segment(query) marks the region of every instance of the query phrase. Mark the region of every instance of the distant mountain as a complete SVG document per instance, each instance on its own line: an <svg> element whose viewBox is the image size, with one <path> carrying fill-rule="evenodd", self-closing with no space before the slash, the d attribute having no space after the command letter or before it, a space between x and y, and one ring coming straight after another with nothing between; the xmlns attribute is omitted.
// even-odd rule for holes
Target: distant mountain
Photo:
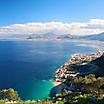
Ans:
<svg viewBox="0 0 104 104"><path fill-rule="evenodd" d="M81 37L79 37L84 39L95 40L104 41L104 32L101 32L103 33L91 35Z"/></svg>
<svg viewBox="0 0 104 104"><path fill-rule="evenodd" d="M65 35L60 35L56 38L59 39L68 39L71 38L69 39L75 38L71 35L69 34Z"/></svg>
<svg viewBox="0 0 104 104"><path fill-rule="evenodd" d="M45 34L20 34L22 35L16 34L12 34L4 35L0 35L0 38L5 38L6 39L11 38L12 39L16 38L25 39L38 39L42 38L43 39L54 39L52 38L59 39L66 39L70 38L71 39L75 37L69 34L68 34L64 35L66 34L60 35L51 33L47 33Z"/></svg>
<svg viewBox="0 0 104 104"><path fill-rule="evenodd" d="M40 34L36 35L38 34L34 35L33 33L32 37L35 38L54 38L58 37L58 35L51 33L48 33L44 34Z"/></svg>
<svg viewBox="0 0 104 104"><path fill-rule="evenodd" d="M54 39L52 38L58 39L62 39L73 38L73 36L69 34L63 35L59 35L51 33L46 33L48 34L41 34L37 35L33 34L29 36L30 37L33 39L39 39L37 38L48 39ZM27 37L27 38L28 38L28 37Z"/></svg>
<svg viewBox="0 0 104 104"><path fill-rule="evenodd" d="M5 35L0 35L0 38L8 39L9 38L13 39L17 38L24 39L82 39L95 40L104 41L104 32L101 32L103 33L90 35L84 36L78 36L76 35L74 36L70 34L66 34L60 35L51 33L41 34L20 34L22 35L17 34Z"/></svg>

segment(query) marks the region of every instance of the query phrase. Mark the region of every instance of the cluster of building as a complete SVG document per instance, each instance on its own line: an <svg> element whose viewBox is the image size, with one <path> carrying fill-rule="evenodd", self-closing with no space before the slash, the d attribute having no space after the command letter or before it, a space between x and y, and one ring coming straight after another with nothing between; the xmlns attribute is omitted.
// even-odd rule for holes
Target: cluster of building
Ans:
<svg viewBox="0 0 104 104"><path fill-rule="evenodd" d="M85 55L79 54L78 56L78 54L73 56L72 59L67 62L66 61L64 65L63 65L58 69L57 70L55 76L55 81L58 82L63 82L67 80L65 79L73 79L71 78L75 77L79 75L79 73L71 68L71 65L76 64L81 65L86 64L91 61L94 60L102 55L101 53L94 53L96 54L91 54Z"/></svg>
<svg viewBox="0 0 104 104"><path fill-rule="evenodd" d="M87 54L83 55L85 54L78 54L72 57L72 58L69 62L68 64L88 64L86 63L93 61L91 60L95 60L95 59L100 57L102 54L100 53L94 53L96 54L91 54L85 55Z"/></svg>
<svg viewBox="0 0 104 104"><path fill-rule="evenodd" d="M71 69L70 65L67 63L66 63L63 65L56 71L55 76L55 81L58 82L65 82L67 78L68 79L71 79L79 74L78 72L73 70L74 69Z"/></svg>

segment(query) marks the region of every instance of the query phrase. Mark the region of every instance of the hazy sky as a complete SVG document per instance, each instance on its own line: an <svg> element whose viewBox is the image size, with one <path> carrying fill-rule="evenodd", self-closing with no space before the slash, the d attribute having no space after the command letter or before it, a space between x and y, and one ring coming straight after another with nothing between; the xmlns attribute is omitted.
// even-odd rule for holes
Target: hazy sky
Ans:
<svg viewBox="0 0 104 104"><path fill-rule="evenodd" d="M41 34L42 32L47 31L47 32L51 32L54 31L55 33L59 33L60 34L60 32L64 33L64 31L66 31L67 30L67 32L66 33L72 33L72 34L88 34L90 33L93 34L93 33L99 33L99 32L102 32L103 30L99 30L99 29L102 29L103 27L102 25L100 27L98 25L97 26L95 26L96 23L92 25L94 25L94 29L96 27L97 28L97 30L93 30L93 32L92 32L92 30L82 30L82 32L79 32L79 31L75 32L75 30L71 31L71 29L74 29L74 27L75 27L76 30L76 27L75 27L76 23L78 23L78 26L80 27L79 25L81 24L81 28L83 27L84 29L86 26L85 26L87 24L88 25L92 21L92 19L97 19L98 20L99 19L100 20L100 23L98 23L100 25L100 23L103 23L101 21L103 21L104 22L103 18L104 18L104 0L0 0L0 34L12 34L13 33L13 31L16 31L14 34L16 33L16 34L26 33L40 33L40 30L37 30L38 32L35 31L35 32L32 31L33 29L42 28L43 25L44 25L44 22L46 24L48 23L48 25L52 25L52 26L50 26L51 29L51 31L49 30L49 27L48 30L47 29L44 29L44 31L41 29ZM24 32L24 28L23 27L27 26L29 30ZM60 23L61 22L61 27L58 30L56 28L55 26L59 26ZM21 30L19 29L16 30L16 28L19 28L19 26L20 26L20 28L22 27L20 25L23 25L24 24L25 26L22 26L23 29ZM29 27L30 25L27 26L28 22L29 24L32 23L32 25L35 25L35 27L33 26L32 27ZM89 29L89 28L92 29L93 26L91 25L91 26L87 26L87 29ZM70 28L70 22L72 24L74 23L74 27L71 25L72 27ZM63 29L63 27L66 28L63 31L59 31L60 29ZM15 30L14 30L14 27L13 27L15 24L20 24L18 26L17 25L15 26ZM55 30L53 29L53 27L57 30L57 32L55 32ZM4 26L8 26L10 28L4 27ZM65 25L67 22L68 26ZM47 28L48 26L45 26L45 28ZM20 30L18 33L17 30ZM41 23L41 27L39 23ZM13 25L11 29L11 25ZM54 23L51 23L51 22L54 22ZM37 25L39 25L38 27ZM84 27L82 25L84 25ZM70 30L69 32L68 30ZM38 24L35 24L38 23Z"/></svg>

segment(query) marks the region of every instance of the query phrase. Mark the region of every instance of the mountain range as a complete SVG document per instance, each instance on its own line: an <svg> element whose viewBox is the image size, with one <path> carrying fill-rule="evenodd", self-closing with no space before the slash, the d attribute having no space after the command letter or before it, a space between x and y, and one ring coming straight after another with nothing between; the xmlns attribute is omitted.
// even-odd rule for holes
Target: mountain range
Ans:
<svg viewBox="0 0 104 104"><path fill-rule="evenodd" d="M20 35L19 34L13 35L15 34L7 35L0 35L0 38L7 39L11 38L9 39L13 38L12 39L16 38L25 39L54 39L52 38L57 39L82 39L95 40L104 41L104 32L102 32L102 33L90 35L84 36L78 36L76 35L74 36L70 34L67 34L59 35L51 33L43 34L30 34L32 35L28 34L24 34Z"/></svg>
<svg viewBox="0 0 104 104"><path fill-rule="evenodd" d="M81 37L80 38L91 40L95 40L104 41L104 32L102 32L102 33L90 35Z"/></svg>
<svg viewBox="0 0 104 104"><path fill-rule="evenodd" d="M82 39L95 40L104 41L104 32L101 32L103 33L90 35L84 36L78 36L76 35L74 36L70 34L59 35L51 33L44 34L34 35L36 34L27 35L27 39L40 39L38 38L47 39L53 39L51 38L60 39ZM25 36L26 38L26 35Z"/></svg>

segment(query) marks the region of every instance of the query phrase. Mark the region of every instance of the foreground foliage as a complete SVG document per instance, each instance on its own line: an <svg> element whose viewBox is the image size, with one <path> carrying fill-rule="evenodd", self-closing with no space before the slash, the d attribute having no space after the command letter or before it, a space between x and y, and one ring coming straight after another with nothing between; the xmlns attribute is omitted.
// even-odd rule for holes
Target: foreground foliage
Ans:
<svg viewBox="0 0 104 104"><path fill-rule="evenodd" d="M56 94L52 99L48 99L36 101L32 100L34 101L27 100L29 101L24 101L20 99L18 92L13 89L4 89L0 91L0 104L54 104L52 103L59 104L104 104L104 77L97 77L93 74L88 74L90 75L87 75L83 77L74 77L72 81L72 87L71 91L70 89L63 89L61 93Z"/></svg>
<svg viewBox="0 0 104 104"><path fill-rule="evenodd" d="M0 91L0 99L5 100L5 99L11 101L11 100L14 101L19 100L19 97L18 92L13 89L9 88L11 89L4 89Z"/></svg>
<svg viewBox="0 0 104 104"><path fill-rule="evenodd" d="M54 102L58 101L58 100L62 101L67 104L67 103L70 104L104 104L104 77L97 77L93 74L88 74L90 75L86 75L85 77L74 77L72 80L72 85L71 89L63 89L61 93L55 94L57 95L53 98Z"/></svg>

